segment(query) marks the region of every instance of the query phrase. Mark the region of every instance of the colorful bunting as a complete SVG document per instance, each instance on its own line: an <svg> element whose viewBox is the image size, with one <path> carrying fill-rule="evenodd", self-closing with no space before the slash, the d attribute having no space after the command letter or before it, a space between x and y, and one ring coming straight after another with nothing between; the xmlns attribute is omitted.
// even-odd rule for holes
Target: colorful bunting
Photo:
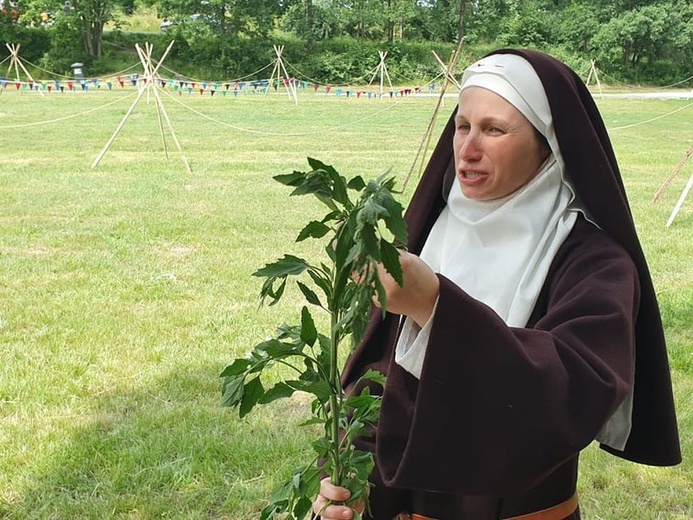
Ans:
<svg viewBox="0 0 693 520"><path fill-rule="evenodd" d="M239 93L264 95L271 88L275 91L292 86L298 89L312 89L317 94L322 87L324 96L332 95L347 98L366 99L381 98L386 95L391 99L409 96L420 93L426 88L429 93L433 93L440 84L431 84L424 87L418 87L388 90L387 94L370 90L359 90L320 84L315 82L301 81L294 78L282 78L270 80L264 80L221 82L175 80L170 78L157 78L156 82L161 89L170 88L181 96L185 89L189 95L196 91L203 96L208 92L211 98L220 90L225 98L228 92L233 92L234 97L238 97ZM140 88L146 86L147 78L137 73L105 78L91 78L77 81L73 80L66 80L67 90L71 92L75 91L77 86L82 92L88 92L90 88L99 89L105 84L106 88L111 92L117 85L121 88L134 87ZM16 90L39 92L65 92L65 87L59 79L48 82L28 81L30 82L14 81L0 77L0 89L6 89L8 84L14 84Z"/></svg>

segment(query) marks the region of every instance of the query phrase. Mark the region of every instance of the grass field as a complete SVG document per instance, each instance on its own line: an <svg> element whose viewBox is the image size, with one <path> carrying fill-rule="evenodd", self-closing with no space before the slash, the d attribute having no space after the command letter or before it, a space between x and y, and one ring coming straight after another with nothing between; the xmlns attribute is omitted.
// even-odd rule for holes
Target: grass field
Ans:
<svg viewBox="0 0 693 520"><path fill-rule="evenodd" d="M320 158L346 175L375 176L389 168L403 183L436 104L434 97L374 100L304 94L296 107L282 91L265 96L164 96L164 103L193 172L188 174L168 133L166 159L154 102L144 95L96 169L91 166L134 100L133 90L43 95L6 90L0 94L0 129L4 138L0 185L0 519L107 518L254 519L270 489L307 455L309 433L296 427L308 414L301 398L265 407L243 420L219 405L219 371L285 321L296 322L298 296L270 309L258 307L259 281L250 273L286 252L316 256L318 246L292 241L307 219L323 214L310 200L294 199L270 176L306 167L306 156ZM656 206L652 197L693 142L693 108L688 101L598 100L609 128L661 303L666 328L685 459L677 468L650 468L621 461L591 447L584 453L579 491L586 520L691 519L693 513L693 193L669 230L663 226L693 169L693 160L681 171ZM435 136L454 105L447 100ZM416 174L401 199L410 198Z"/></svg>

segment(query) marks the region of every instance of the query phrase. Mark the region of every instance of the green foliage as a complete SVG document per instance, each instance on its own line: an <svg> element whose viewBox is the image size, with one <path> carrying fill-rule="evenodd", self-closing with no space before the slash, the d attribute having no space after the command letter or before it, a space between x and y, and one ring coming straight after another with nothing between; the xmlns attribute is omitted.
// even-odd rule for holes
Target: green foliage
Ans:
<svg viewBox="0 0 693 520"><path fill-rule="evenodd" d="M63 0L25 0L26 13L16 25L0 18L0 33L5 41L22 43L22 56L57 72L68 72L69 64L80 60L92 71L120 71L125 57L137 64L133 38L137 43L152 42L163 48L169 39L177 40L166 64L184 76L209 79L266 79L268 72L248 77L276 59L272 45L286 45L284 56L290 66L289 75L322 83L341 84L366 83L379 64L378 52L388 51L387 68L394 85L433 79L441 69L430 53L433 49L445 61L456 46L460 19L460 1L361 0L347 4L333 0L296 0L281 2L270 0L147 0L150 28L153 11L176 24L165 31L124 35L119 30L105 32L103 46L100 40L103 23L118 29L121 15L134 7L132 0L105 3L101 0L75 0L71 13L63 14ZM570 64L594 60L608 82L637 82L664 85L675 83L689 76L693 33L693 4L687 0L475 0L464 1L464 63L492 49L507 46L534 48L565 58ZM47 27L24 28L45 9L51 10L53 24Z"/></svg>
<svg viewBox="0 0 693 520"><path fill-rule="evenodd" d="M37 29L24 27L17 24L2 22L3 18L0 18L0 42L3 42L20 45L20 56L24 59L35 63L39 62L46 48L50 47L50 39L49 32L43 28ZM0 43L0 60L4 60L10 54L7 48L4 44Z"/></svg>
<svg viewBox="0 0 693 520"><path fill-rule="evenodd" d="M342 388L338 363L340 347L348 337L354 346L360 342L369 318L373 300L377 299L384 315L386 307L386 295L378 274L378 263L401 285L403 276L395 243L405 244L407 234L402 215L402 206L393 198L394 179L383 176L367 183L358 175L348 181L333 168L317 160L308 158L312 171L274 176L278 182L293 187L292 196L314 195L329 211L322 219L309 222L298 235L297 242L311 238L325 240L326 263L314 264L293 255L288 255L256 271L254 275L265 279L261 291L261 299L274 306L284 294L288 278L308 274L312 287L300 281L296 283L308 304L327 312L330 318L329 334L319 334L308 306L302 308L300 325L280 327L277 337L257 344L246 358L237 359L223 371L223 405L237 407L242 418L256 406L291 396L297 390L314 396L312 405L313 419L306 424L323 424L325 434L312 444L316 455L311 463L295 472L292 478L273 493L260 518L266 520L288 513L291 518L301 519L306 516L319 489L319 475L328 473L333 483L346 487L352 492L348 504L361 502L367 497L369 476L374 466L372 454L357 450L353 444L355 437L367 435L376 422L380 407L380 396L371 395L367 385L360 395L347 396ZM285 379L266 389L261 380L262 372L278 364L289 366L297 375L297 379ZM384 385L384 377L372 371L360 378ZM354 202L349 194L350 190L360 195ZM393 243L387 239L386 233L393 238Z"/></svg>
<svg viewBox="0 0 693 520"><path fill-rule="evenodd" d="M71 64L77 62L82 62L86 65L90 65L92 60L85 56L84 53L81 28L76 25L68 18L64 17L60 17L51 28L49 32L51 41L51 46L49 51L43 57L41 61L43 68L59 73L69 74Z"/></svg>

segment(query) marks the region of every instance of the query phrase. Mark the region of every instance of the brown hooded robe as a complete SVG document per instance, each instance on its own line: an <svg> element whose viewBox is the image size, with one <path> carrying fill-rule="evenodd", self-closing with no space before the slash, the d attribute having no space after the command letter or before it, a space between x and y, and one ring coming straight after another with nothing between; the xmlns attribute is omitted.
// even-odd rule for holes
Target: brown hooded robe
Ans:
<svg viewBox="0 0 693 520"><path fill-rule="evenodd" d="M522 56L534 67L546 91L567 171L587 211L601 229L580 218L556 255L529 323L525 328L509 328L492 310L440 275L440 295L420 381L393 361L399 316L388 314L384 321L376 311L362 344L351 357L343 374L347 386L372 367L388 375L377 434L361 441L360 446L377 454L370 503L375 520L387 520L404 510L444 520L491 520L519 515L553 506L571 496L576 486L578 454L593 439L633 386L633 358L635 362L633 426L624 451L603 447L619 457L646 464L673 465L681 460L667 357L659 310L647 265L639 243L615 157L603 121L586 87L571 69L547 55L532 51L500 50ZM445 202L443 196L454 178L452 141L455 129L452 117L444 130L406 213L410 251L418 255Z"/></svg>

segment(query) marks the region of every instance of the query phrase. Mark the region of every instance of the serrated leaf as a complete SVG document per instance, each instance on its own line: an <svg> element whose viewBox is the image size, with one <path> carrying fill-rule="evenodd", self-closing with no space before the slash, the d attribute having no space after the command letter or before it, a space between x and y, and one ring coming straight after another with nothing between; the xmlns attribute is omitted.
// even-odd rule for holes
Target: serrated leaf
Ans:
<svg viewBox="0 0 693 520"><path fill-rule="evenodd" d="M285 289L287 280L286 277L268 277L263 284L260 293L261 304L263 304L268 297L271 300L269 304L271 306L275 305L281 298Z"/></svg>
<svg viewBox="0 0 693 520"><path fill-rule="evenodd" d="M386 381L386 377L380 372L376 370L370 369L360 377L356 386L358 386L358 383L365 381L372 381L384 387ZM369 391L367 386L363 391Z"/></svg>
<svg viewBox="0 0 693 520"><path fill-rule="evenodd" d="M330 231L330 227L322 222L312 221L303 228L296 239L296 243L302 241L308 238L314 238L318 239L323 237Z"/></svg>
<svg viewBox="0 0 693 520"><path fill-rule="evenodd" d="M289 383L297 390L306 392L311 394L323 402L327 401L331 394L331 388L328 382L323 380L317 381L304 381L296 380Z"/></svg>
<svg viewBox="0 0 693 520"><path fill-rule="evenodd" d="M299 288L308 302L314 305L322 307L322 305L319 298L315 292L307 286L301 282L297 280L297 284Z"/></svg>
<svg viewBox="0 0 693 520"><path fill-rule="evenodd" d="M223 393L222 394L222 406L236 407L239 404L243 396L245 378L241 376L226 377L222 384Z"/></svg>
<svg viewBox="0 0 693 520"><path fill-rule="evenodd" d="M253 276L262 277L282 277L300 274L311 266L304 260L295 256L287 254L281 259L273 263L269 264L253 273Z"/></svg>
<svg viewBox="0 0 693 520"><path fill-rule="evenodd" d="M220 377L228 377L238 375L244 373L251 363L249 359L238 358L230 365L225 368L220 375Z"/></svg>
<svg viewBox="0 0 693 520"><path fill-rule="evenodd" d="M386 241L382 240L380 243L380 251L381 261L386 271L390 274L400 287L403 286L403 273L400 261L400 254L396 247Z"/></svg>
<svg viewBox="0 0 693 520"><path fill-rule="evenodd" d="M386 226L394 236L397 242L402 245L406 245L408 232L407 233L406 223L402 217L403 207L394 198L388 195L381 200L382 205L386 208L387 214L384 219Z"/></svg>
<svg viewBox="0 0 693 520"><path fill-rule="evenodd" d="M273 176L273 179L285 185L291 186L295 186L301 183L305 180L306 174L303 172L295 171L290 174L281 174Z"/></svg>
<svg viewBox="0 0 693 520"><path fill-rule="evenodd" d="M239 409L239 415L241 418L248 414L257 403L264 393L264 389L259 376L258 376L244 385L244 390Z"/></svg>
<svg viewBox="0 0 693 520"><path fill-rule="evenodd" d="M308 309L305 305L302 309L301 326L301 340L307 344L313 346L316 340L318 335L313 318Z"/></svg>
<svg viewBox="0 0 693 520"><path fill-rule="evenodd" d="M321 418L317 417L313 417L313 418L307 420L299 424L299 426L304 427L304 426L321 425L325 424L325 420Z"/></svg>
<svg viewBox="0 0 693 520"><path fill-rule="evenodd" d="M296 390L284 382L279 382L270 389L265 392L258 400L258 404L267 404L278 399L290 397Z"/></svg>
<svg viewBox="0 0 693 520"><path fill-rule="evenodd" d="M348 185L347 183L348 188L357 191L362 191L366 186L366 184L364 180L361 176L355 176L349 180Z"/></svg>
<svg viewBox="0 0 693 520"><path fill-rule="evenodd" d="M288 343L282 342L276 339L271 339L260 344L256 347L255 351L263 353L270 358L280 358L296 354L296 353L300 352L300 346L295 345Z"/></svg>
<svg viewBox="0 0 693 520"><path fill-rule="evenodd" d="M334 167L330 166L319 160L308 156L307 161L309 165L314 171L319 170L326 172L337 173Z"/></svg>
<svg viewBox="0 0 693 520"><path fill-rule="evenodd" d="M320 457L324 457L328 454L331 447L329 440L323 437L316 440L312 443L312 446L318 455Z"/></svg>
<svg viewBox="0 0 693 520"><path fill-rule="evenodd" d="M299 498L296 502L293 511L295 518L301 519L305 518L309 511L311 511L313 503L311 499L304 495Z"/></svg>

